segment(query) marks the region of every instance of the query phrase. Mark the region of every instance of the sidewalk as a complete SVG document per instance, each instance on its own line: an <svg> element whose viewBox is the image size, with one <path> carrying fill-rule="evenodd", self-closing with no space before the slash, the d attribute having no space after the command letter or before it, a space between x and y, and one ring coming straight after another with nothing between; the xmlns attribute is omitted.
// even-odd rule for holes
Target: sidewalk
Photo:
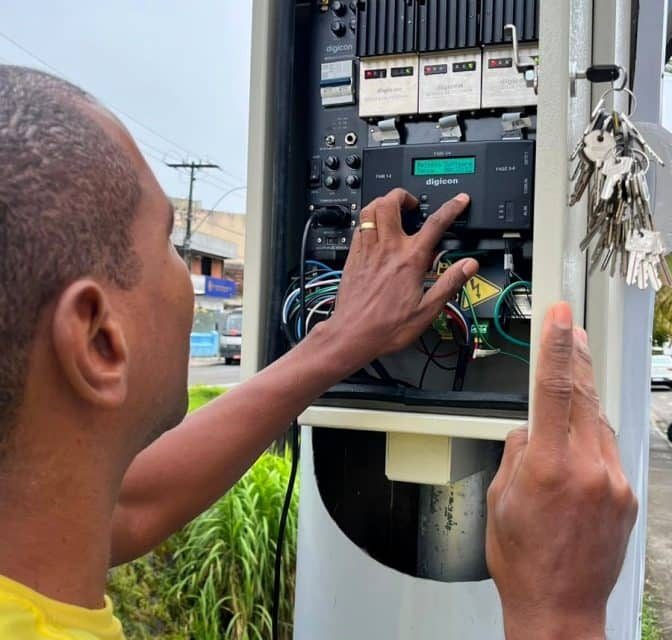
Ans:
<svg viewBox="0 0 672 640"><path fill-rule="evenodd" d="M672 401L672 394L655 393L652 409L652 418L650 452L647 559L647 570L646 575L647 589L655 598L658 617L664 640L672 640L672 445L667 439L665 435L670 414L669 405Z"/></svg>

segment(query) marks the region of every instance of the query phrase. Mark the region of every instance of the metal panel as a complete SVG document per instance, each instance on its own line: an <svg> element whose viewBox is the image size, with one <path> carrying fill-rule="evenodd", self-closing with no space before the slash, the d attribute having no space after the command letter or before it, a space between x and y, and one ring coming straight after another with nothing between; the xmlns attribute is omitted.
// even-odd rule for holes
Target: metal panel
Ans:
<svg viewBox="0 0 672 640"><path fill-rule="evenodd" d="M624 565L616 587L609 600L607 615L607 636L623 640L635 640L641 637L640 616L645 568L647 490L648 480L650 344L653 310L653 294L628 287L600 273L589 279L587 321L600 393L603 397L605 413L619 428L619 450L625 472L639 501L639 516L631 537ZM651 0L639 3L640 15L637 55L638 63L634 89L639 101L637 118L656 123L661 119L660 73L663 63L665 45L667 0ZM631 16L630 1L620 0L613 9L613 0L595 0L595 15L600 17L594 31L594 56L596 60L614 62L628 68ZM627 95L616 97L616 108L628 110ZM603 87L596 87L594 100L603 92Z"/></svg>
<svg viewBox="0 0 672 640"><path fill-rule="evenodd" d="M483 44L498 44L512 41L509 33L504 31L504 26L509 23L517 26L519 41L534 41L539 39L539 0L481 0L481 31Z"/></svg>
<svg viewBox="0 0 672 640"><path fill-rule="evenodd" d="M454 640L504 640L502 613L498 595L492 580L449 583L416 578L389 568L373 559L368 553L351 542L328 513L320 495L315 475L311 428L302 430L301 457L301 496L299 514L298 556L294 624L294 640L367 640L390 639L435 640L439 637Z"/></svg>
<svg viewBox="0 0 672 640"><path fill-rule="evenodd" d="M477 28L478 20L476 0L421 0L418 5L418 48L419 52L425 52L473 47L477 45Z"/></svg>
<svg viewBox="0 0 672 640"><path fill-rule="evenodd" d="M357 55L364 57L376 55L386 55L413 51L415 43L415 22L416 0L370 0L360 5L357 12Z"/></svg>
<svg viewBox="0 0 672 640"><path fill-rule="evenodd" d="M270 245L270 213L272 209L272 191L273 157L268 152L268 142L276 125L274 112L269 107L276 88L276 79L273 71L277 31L275 27L280 4L275 0L254 0L252 16L252 40L251 70L249 131L248 138L248 164L247 175L255 176L258 187L250 190L247 200L245 267L246 284L243 297L243 304L246 311L243 315L243 354L241 378L246 380L263 366L262 341L268 330L264 323L266 316L262 311L270 295L268 284Z"/></svg>
<svg viewBox="0 0 672 640"><path fill-rule="evenodd" d="M321 427L373 431L410 433L430 435L442 435L463 438L494 440L504 440L509 431L523 426L523 421L513 419L442 415L425 413L415 413L388 411L366 411L336 407L310 406L299 418L300 424Z"/></svg>

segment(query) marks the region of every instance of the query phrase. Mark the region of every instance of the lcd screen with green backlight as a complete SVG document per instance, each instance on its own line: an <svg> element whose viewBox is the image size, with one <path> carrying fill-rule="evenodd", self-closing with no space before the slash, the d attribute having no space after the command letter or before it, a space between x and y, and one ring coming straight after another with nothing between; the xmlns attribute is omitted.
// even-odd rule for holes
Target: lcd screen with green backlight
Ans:
<svg viewBox="0 0 672 640"><path fill-rule="evenodd" d="M420 176L434 176L457 175L474 174L476 167L476 157L453 157L449 158L414 159L413 163L413 175Z"/></svg>

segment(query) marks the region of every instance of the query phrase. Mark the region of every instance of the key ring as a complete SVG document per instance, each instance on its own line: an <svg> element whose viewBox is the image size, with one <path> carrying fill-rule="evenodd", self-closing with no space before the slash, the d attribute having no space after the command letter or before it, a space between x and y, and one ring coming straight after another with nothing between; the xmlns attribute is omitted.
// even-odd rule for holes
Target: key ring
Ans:
<svg viewBox="0 0 672 640"><path fill-rule="evenodd" d="M646 162L646 169L642 171L641 163L639 167L641 172L645 175L649 172L651 165L651 161L647 154L639 149L633 148L635 149L631 149L633 155L643 157Z"/></svg>
<svg viewBox="0 0 672 640"><path fill-rule="evenodd" d="M603 94L597 104L603 104L606 97L613 93L622 92L620 91L627 93L631 98L632 103L631 108L627 116L628 118L632 118L637 109L638 103L637 99L635 95L629 88L623 86L619 88L615 87L608 88Z"/></svg>

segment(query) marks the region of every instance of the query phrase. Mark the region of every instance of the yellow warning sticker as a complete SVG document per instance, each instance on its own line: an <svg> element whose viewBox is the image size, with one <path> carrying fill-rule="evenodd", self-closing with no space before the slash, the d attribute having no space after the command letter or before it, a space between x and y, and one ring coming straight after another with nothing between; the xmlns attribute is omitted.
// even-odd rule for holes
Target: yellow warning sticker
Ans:
<svg viewBox="0 0 672 640"><path fill-rule="evenodd" d="M498 296L503 289L479 275L475 275L465 286L465 290L462 295L461 307L467 311L469 308L469 301L475 307L488 301ZM468 294L469 300L466 299Z"/></svg>

